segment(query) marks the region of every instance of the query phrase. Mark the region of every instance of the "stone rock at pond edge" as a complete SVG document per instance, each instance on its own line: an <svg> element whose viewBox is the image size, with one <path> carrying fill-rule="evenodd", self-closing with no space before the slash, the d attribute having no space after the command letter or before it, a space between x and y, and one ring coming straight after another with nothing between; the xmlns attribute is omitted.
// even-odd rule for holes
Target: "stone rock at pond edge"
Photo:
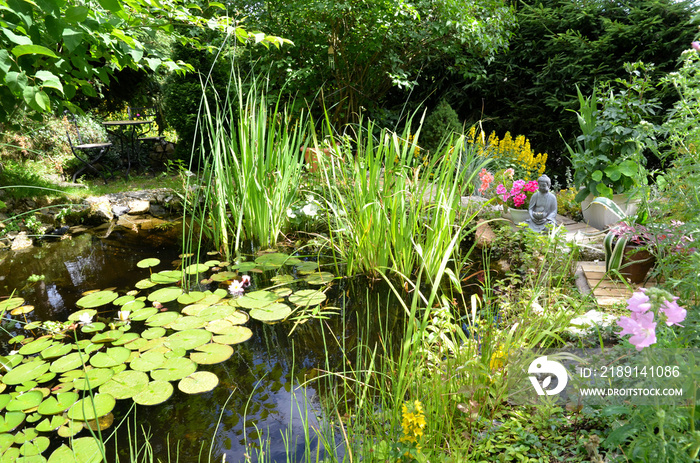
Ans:
<svg viewBox="0 0 700 463"><path fill-rule="evenodd" d="M33 246L33 240L27 236L26 232L20 232L14 239L12 243L11 250L14 251L25 249L29 248Z"/></svg>
<svg viewBox="0 0 700 463"><path fill-rule="evenodd" d="M597 325L603 327L609 326L616 321L618 317L614 315L608 314L595 310L591 310L581 316L571 319L571 326L565 330L576 335L585 335L590 333L593 326Z"/></svg>
<svg viewBox="0 0 700 463"><path fill-rule="evenodd" d="M128 213L130 209L129 208L128 206L124 206L114 205L116 206L112 206L112 211L115 217L119 217L123 215Z"/></svg>
<svg viewBox="0 0 700 463"><path fill-rule="evenodd" d="M128 201L127 205L129 209L129 214L134 215L144 214L148 212L150 207L150 203L148 200L136 199L132 199Z"/></svg>
<svg viewBox="0 0 700 463"><path fill-rule="evenodd" d="M90 204L90 208L89 217L97 219L104 221L111 221L114 217L111 204L107 200L103 200L98 202Z"/></svg>

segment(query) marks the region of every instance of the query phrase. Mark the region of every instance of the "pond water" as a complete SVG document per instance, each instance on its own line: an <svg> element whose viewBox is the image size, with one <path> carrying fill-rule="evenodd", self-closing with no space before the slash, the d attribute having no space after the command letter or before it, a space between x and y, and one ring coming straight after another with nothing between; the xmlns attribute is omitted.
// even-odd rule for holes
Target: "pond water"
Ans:
<svg viewBox="0 0 700 463"><path fill-rule="evenodd" d="M324 393L312 383L304 389L298 386L327 368L333 369L354 358L353 348L360 341L371 345L373 334L357 327L379 325L400 330L403 318L397 304L387 304L389 290L377 281L369 292L367 279L335 279L328 289L326 306L339 307L338 313L325 320L314 319L295 327L291 321L270 325L252 319L245 325L253 331L252 339L234 346L234 355L224 362L199 368L216 373L220 382L212 391L193 395L184 394L176 388L173 396L162 404L151 406L138 406L128 416L133 429L134 423L148 433L155 457L163 460L184 462L207 461L211 446L211 461L245 461L247 454L254 461L261 444L271 461L288 461L288 452L297 452L299 462L306 448L314 453L317 444L312 431L310 443L304 441L305 430L328 424L320 408ZM150 270L137 267L136 263L145 258L157 257L161 262L159 269L174 269L180 253L180 229L175 228L165 231L143 232L115 231L106 240L87 233L64 240L46 241L25 252L1 254L0 298L13 293L35 306L35 311L26 315L26 321L41 320L65 321L76 308L75 304L84 291L112 288L121 295L131 290L139 280L148 277ZM110 452L114 452L115 441L124 462L127 458L128 429L125 423L110 442ZM6 331L0 334L0 355L6 355L12 347L6 341L21 332L12 321L2 324ZM253 272L251 290L268 288L278 271ZM114 412L116 424L127 415L133 404L132 400L120 400ZM32 275L43 275L43 279L32 283L27 280ZM113 427L103 432L106 437L113 431Z"/></svg>

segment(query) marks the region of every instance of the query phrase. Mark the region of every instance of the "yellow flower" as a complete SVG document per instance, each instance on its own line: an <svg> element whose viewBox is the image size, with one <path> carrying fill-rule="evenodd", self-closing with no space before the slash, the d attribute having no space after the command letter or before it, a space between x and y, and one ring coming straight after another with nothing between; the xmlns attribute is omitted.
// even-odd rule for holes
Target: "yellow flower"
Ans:
<svg viewBox="0 0 700 463"><path fill-rule="evenodd" d="M402 409L402 431L403 435L400 439L401 442L412 443L417 444L419 438L423 436L426 422L421 403L417 399L412 403L408 402L403 404Z"/></svg>

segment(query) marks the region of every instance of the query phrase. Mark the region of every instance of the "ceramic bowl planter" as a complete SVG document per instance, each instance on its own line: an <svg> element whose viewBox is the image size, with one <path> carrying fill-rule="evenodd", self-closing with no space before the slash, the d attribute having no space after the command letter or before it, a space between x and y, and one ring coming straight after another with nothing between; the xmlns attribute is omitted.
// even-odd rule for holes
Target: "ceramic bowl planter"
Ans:
<svg viewBox="0 0 700 463"><path fill-rule="evenodd" d="M593 201L595 198L590 194L581 204L582 211L584 222L599 230L604 230L610 226L620 221L621 216L603 205ZM630 216L636 213L640 201L637 199L630 199L629 195L625 194L617 194L613 196L612 201L624 212L626 216Z"/></svg>
<svg viewBox="0 0 700 463"><path fill-rule="evenodd" d="M526 209L515 209L511 208L507 210L509 211L503 213L503 217L509 220L515 224L522 223L530 218L529 211Z"/></svg>

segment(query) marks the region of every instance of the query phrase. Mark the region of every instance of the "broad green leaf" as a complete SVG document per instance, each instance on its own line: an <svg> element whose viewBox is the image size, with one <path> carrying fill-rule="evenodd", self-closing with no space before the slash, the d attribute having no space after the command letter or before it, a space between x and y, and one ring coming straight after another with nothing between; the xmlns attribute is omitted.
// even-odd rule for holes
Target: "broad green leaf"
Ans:
<svg viewBox="0 0 700 463"><path fill-rule="evenodd" d="M223 344L236 344L244 342L251 338L253 333L249 328L240 326L231 326L230 328L220 330L220 332L211 339L216 343ZM266 310L264 309L254 309L257 310Z"/></svg>
<svg viewBox="0 0 700 463"><path fill-rule="evenodd" d="M2 382L8 385L17 385L25 382L34 380L48 371L50 366L47 362L40 360L33 360L31 362L19 365L8 372L2 377Z"/></svg>
<svg viewBox="0 0 700 463"><path fill-rule="evenodd" d="M257 320L265 322L273 322L282 320L289 316L292 312L291 308L287 305L283 303L275 303L259 308L251 309L250 313L250 317Z"/></svg>
<svg viewBox="0 0 700 463"><path fill-rule="evenodd" d="M19 411L25 411L38 406L42 402L43 398L42 392L37 390L26 392L15 397L6 405L6 409L8 412Z"/></svg>
<svg viewBox="0 0 700 463"><path fill-rule="evenodd" d="M167 288L162 288L155 291L148 296L148 301L156 301L162 303L170 302L177 299L183 292L181 288L175 287L165 287Z"/></svg>
<svg viewBox="0 0 700 463"><path fill-rule="evenodd" d="M174 389L172 385L169 381L164 381L154 381L149 383L143 391L133 396L134 402L140 405L155 405L166 401L172 394Z"/></svg>
<svg viewBox="0 0 700 463"><path fill-rule="evenodd" d="M157 313L149 317L145 322L146 325L151 327L160 326L165 326L173 322L182 316L182 315L176 312L167 311L165 312Z"/></svg>
<svg viewBox="0 0 700 463"><path fill-rule="evenodd" d="M198 371L180 380L177 387L183 392L190 394L194 394L206 392L213 390L218 385L219 381L218 377L213 373L205 371Z"/></svg>
<svg viewBox="0 0 700 463"><path fill-rule="evenodd" d="M71 441L72 448L64 444L53 452L49 458L47 463L99 463L103 460L102 455L101 445L98 440L93 437L83 437Z"/></svg>
<svg viewBox="0 0 700 463"><path fill-rule="evenodd" d="M39 338L21 347L18 352L23 355L31 355L42 351L49 348L54 342L52 336L47 337Z"/></svg>
<svg viewBox="0 0 700 463"><path fill-rule="evenodd" d="M160 264L160 260L156 258L148 258L140 261L135 265L140 268L147 268L154 267Z"/></svg>
<svg viewBox="0 0 700 463"><path fill-rule="evenodd" d="M79 47L83 40L83 33L80 31L72 28L66 27L62 33L63 41L66 47L67 51L72 53Z"/></svg>
<svg viewBox="0 0 700 463"><path fill-rule="evenodd" d="M105 291L107 290L91 293L79 299L76 303L77 307L88 308L88 309L102 306L112 302L118 297L117 293L113 291Z"/></svg>
<svg viewBox="0 0 700 463"><path fill-rule="evenodd" d="M15 412L7 412L0 415L0 433L4 433L9 432L24 422L26 415L21 412L17 411Z"/></svg>
<svg viewBox="0 0 700 463"><path fill-rule="evenodd" d="M86 376L74 380L74 388L77 390L86 390L98 387L108 381L115 373L113 369L109 368L94 368L86 371Z"/></svg>
<svg viewBox="0 0 700 463"><path fill-rule="evenodd" d="M301 307L308 307L320 304L322 302L326 299L326 295L322 292L318 290L300 290L289 296L289 302Z"/></svg>
<svg viewBox="0 0 700 463"><path fill-rule="evenodd" d="M109 394L103 393L98 393L93 395L89 395L75 403L68 411L67 414L68 418L73 420L86 421L92 420L110 413L113 409L116 403L114 397Z"/></svg>
<svg viewBox="0 0 700 463"><path fill-rule="evenodd" d="M69 408L79 399L79 395L75 392L69 391L71 392L64 392L49 396L40 404L37 411L42 415L55 415L63 412Z"/></svg>
<svg viewBox="0 0 700 463"><path fill-rule="evenodd" d="M97 352L90 360L90 364L96 368L109 368L123 364L129 357L131 353L130 350L124 347L119 346L109 348L104 352Z"/></svg>
<svg viewBox="0 0 700 463"><path fill-rule="evenodd" d="M173 350L179 348L190 350L199 347L211 341L212 333L203 329L196 329L194 330L186 330L180 331L169 336L166 342L166 346Z"/></svg>
<svg viewBox="0 0 700 463"><path fill-rule="evenodd" d="M59 58L53 51L46 47L40 45L32 44L30 45L18 45L11 50L12 54L18 57L31 54L48 56L54 58Z"/></svg>
<svg viewBox="0 0 700 463"><path fill-rule="evenodd" d="M190 354L190 359L197 364L215 364L220 363L230 358L233 353L233 349L231 346L223 344L205 344L205 345L198 347L197 350Z"/></svg>
<svg viewBox="0 0 700 463"><path fill-rule="evenodd" d="M155 380L174 381L179 380L195 372L197 368L197 364L190 359L181 357L167 359L161 367L150 372L151 377Z"/></svg>
<svg viewBox="0 0 700 463"><path fill-rule="evenodd" d="M81 6L74 6L66 9L64 13L64 18L67 22L72 23L83 23L87 19L89 12L88 8Z"/></svg>

